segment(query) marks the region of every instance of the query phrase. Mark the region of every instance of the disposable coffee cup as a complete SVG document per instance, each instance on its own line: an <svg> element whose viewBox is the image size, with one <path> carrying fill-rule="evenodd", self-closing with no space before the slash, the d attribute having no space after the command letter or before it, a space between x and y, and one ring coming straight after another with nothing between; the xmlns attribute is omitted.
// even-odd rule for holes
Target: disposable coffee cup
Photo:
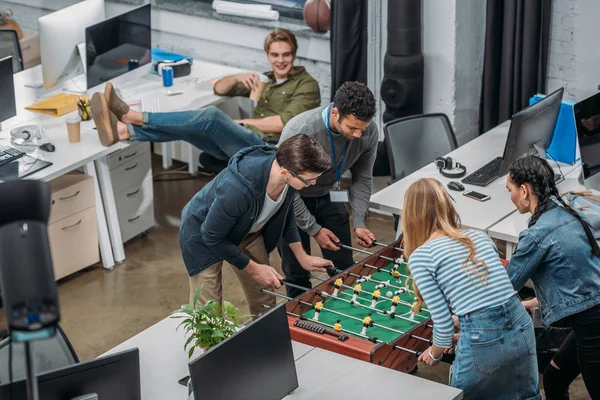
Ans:
<svg viewBox="0 0 600 400"><path fill-rule="evenodd" d="M269 81L268 77L263 74L258 74L259 78L259 81L256 89L253 89L250 94L250 98L254 101L257 102L259 101L266 86Z"/></svg>
<svg viewBox="0 0 600 400"><path fill-rule="evenodd" d="M70 143L80 143L80 132L81 118L77 115L69 115L66 120L68 134L68 138Z"/></svg>

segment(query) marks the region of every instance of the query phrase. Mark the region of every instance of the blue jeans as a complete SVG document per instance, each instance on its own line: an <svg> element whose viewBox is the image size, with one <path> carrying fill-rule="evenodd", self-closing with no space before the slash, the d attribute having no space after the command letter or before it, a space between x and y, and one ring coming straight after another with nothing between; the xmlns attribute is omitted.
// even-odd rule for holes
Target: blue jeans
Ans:
<svg viewBox="0 0 600 400"><path fill-rule="evenodd" d="M215 106L211 106L201 109L181 112L161 113L143 113L143 126L129 126L130 135L132 140L141 141L164 142L179 140L185 141L216 158L227 161L236 153L243 148L256 145L263 145L264 141L259 135L235 122L226 114Z"/></svg>
<svg viewBox="0 0 600 400"><path fill-rule="evenodd" d="M535 338L532 320L518 298L514 296L505 304L488 309L475 311L459 318L460 337L456 350L456 357L453 364L451 386L464 390L464 400L478 399L513 400L541 400L537 363Z"/></svg>

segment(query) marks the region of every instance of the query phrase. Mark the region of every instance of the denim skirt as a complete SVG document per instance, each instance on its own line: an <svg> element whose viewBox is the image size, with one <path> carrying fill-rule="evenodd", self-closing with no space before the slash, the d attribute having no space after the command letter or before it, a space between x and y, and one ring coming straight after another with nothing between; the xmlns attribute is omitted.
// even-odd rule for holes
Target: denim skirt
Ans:
<svg viewBox="0 0 600 400"><path fill-rule="evenodd" d="M493 400L541 400L537 363L535 338L532 320L516 295L503 305L475 311L459 317L460 336L456 350L456 357L452 367L451 386L464 390L464 400Z"/></svg>

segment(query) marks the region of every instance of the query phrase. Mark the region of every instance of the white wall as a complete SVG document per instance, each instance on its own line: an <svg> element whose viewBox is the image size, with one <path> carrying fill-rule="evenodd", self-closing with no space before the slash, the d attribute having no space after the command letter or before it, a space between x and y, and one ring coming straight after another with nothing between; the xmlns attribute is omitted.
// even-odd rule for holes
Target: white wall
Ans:
<svg viewBox="0 0 600 400"><path fill-rule="evenodd" d="M579 99L583 99L598 92L600 83L600 1L596 0L579 0L579 9L583 12L580 12L576 21L575 39L576 71L576 94Z"/></svg>
<svg viewBox="0 0 600 400"><path fill-rule="evenodd" d="M422 0L423 26L423 53L425 57L424 94L424 113L440 112L447 114L453 124L459 144L463 144L478 136L479 104L483 66L483 54L485 31L485 2L468 0Z"/></svg>
<svg viewBox="0 0 600 400"><path fill-rule="evenodd" d="M564 85L566 90L565 98L580 100L598 92L598 85L600 85L600 31L598 27L600 23L600 2L596 0L553 0L552 24L548 70L548 92Z"/></svg>
<svg viewBox="0 0 600 400"><path fill-rule="evenodd" d="M153 35L153 45L169 50L193 56L195 58L251 70L264 71L270 70L262 44L268 32L267 29L241 25L161 10L154 8L152 13ZM299 48L296 64L304 66L307 70L320 84L322 101L329 102L331 81L329 40L311 37L297 37ZM10 8L16 13L14 17L25 31L37 32L37 18L50 12L78 2L80 0L1 0L0 9ZM107 1L106 6L107 18L126 11L134 7Z"/></svg>

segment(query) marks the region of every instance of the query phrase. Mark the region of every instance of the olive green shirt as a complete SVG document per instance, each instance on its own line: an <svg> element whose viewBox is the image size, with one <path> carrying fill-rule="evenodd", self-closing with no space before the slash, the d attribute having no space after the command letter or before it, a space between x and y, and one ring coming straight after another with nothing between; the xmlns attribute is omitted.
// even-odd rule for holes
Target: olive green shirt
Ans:
<svg viewBox="0 0 600 400"><path fill-rule="evenodd" d="M321 101L320 96L320 90L317 81L306 71L304 67L296 66L294 72L290 74L285 82L277 84L276 80L272 71L263 73L269 78L269 82L263 92L253 112L252 118L263 118L280 115L284 127L288 121L297 115L309 110L313 109L319 106ZM249 97L251 91L241 83L237 83L226 95L230 97ZM279 137L280 134L266 133L251 125L245 124L247 128L258 134L262 137L272 136Z"/></svg>

